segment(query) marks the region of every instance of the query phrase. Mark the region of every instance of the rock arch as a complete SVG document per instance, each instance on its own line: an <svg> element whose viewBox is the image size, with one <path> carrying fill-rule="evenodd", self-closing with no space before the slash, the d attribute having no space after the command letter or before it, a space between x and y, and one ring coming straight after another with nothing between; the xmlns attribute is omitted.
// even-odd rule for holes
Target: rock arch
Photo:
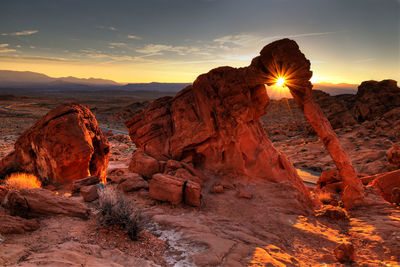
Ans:
<svg viewBox="0 0 400 267"><path fill-rule="evenodd" d="M338 168L346 186L343 197L346 207L351 208L355 202L360 201L364 198L362 185L355 172L347 155L341 147L334 131L320 109L312 100L311 91L312 89L310 63L301 52L295 40L283 39L265 46L257 57L252 60L250 66L242 68L220 67L198 77L193 84L183 89L174 97L166 97L155 100L146 110L136 114L126 122L131 138L138 148L140 153L144 152L148 155L160 161L172 159L192 163L195 168L205 169L226 177L240 177L254 181L261 180L286 181L292 184L304 195L309 197L309 193L290 161L272 145L265 132L259 119L267 110L269 99L265 86L274 84L278 76L285 76L286 84L297 103L304 112L305 116L322 140Z"/></svg>

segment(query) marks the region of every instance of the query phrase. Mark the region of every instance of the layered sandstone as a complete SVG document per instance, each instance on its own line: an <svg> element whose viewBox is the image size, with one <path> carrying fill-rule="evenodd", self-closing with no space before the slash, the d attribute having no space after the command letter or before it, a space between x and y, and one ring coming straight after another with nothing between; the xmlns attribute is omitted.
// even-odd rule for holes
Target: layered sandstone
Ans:
<svg viewBox="0 0 400 267"><path fill-rule="evenodd" d="M15 150L0 161L0 178L14 172L21 172L32 173L39 177L42 182L47 182L62 183L69 182L92 175L96 175L101 178L105 178L108 163L109 151L109 145L97 123L96 119L88 108L79 104L64 104L51 111L42 118L38 120L34 126L24 132L17 140L15 144Z"/></svg>
<svg viewBox="0 0 400 267"><path fill-rule="evenodd" d="M364 196L362 185L355 172L347 155L340 145L338 139L329 122L312 98L312 91L310 63L300 51L298 46L293 40L283 39L265 46L258 57L254 58L250 66L243 68L220 67L198 77L193 84L183 89L174 97L166 97L156 100L145 110L137 114L126 122L131 138L140 150L159 161L171 159L192 163L194 167L208 170L218 175L232 177L246 177L255 180L286 181L298 189L305 198L309 198L309 194L290 161L281 153L275 149L265 133L259 118L266 113L269 100L265 86L274 84L279 77L284 77L288 88L310 124L319 135L338 168L345 185L343 200L349 209L355 201L361 203Z"/></svg>

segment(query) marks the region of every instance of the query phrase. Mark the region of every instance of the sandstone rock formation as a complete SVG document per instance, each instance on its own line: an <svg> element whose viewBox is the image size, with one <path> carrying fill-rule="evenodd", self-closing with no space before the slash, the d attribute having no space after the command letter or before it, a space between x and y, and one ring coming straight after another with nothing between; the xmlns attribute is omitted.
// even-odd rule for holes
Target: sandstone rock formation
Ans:
<svg viewBox="0 0 400 267"><path fill-rule="evenodd" d="M279 76L285 76L286 84L311 125L323 141L338 168L345 185L343 200L347 207L351 207L353 202L362 200L364 196L361 182L359 181L347 155L341 148L335 133L317 105L312 100L312 85L309 81L312 75L310 63L300 51L296 43L288 38L272 43L263 48L259 56L254 59L249 67L243 68L220 67L198 77L193 84L183 89L174 97L164 97L156 100L144 111L137 114L126 122L131 138L140 150L159 161L171 159L191 163L197 168L208 170L218 175L234 177L247 177L254 181L260 180L285 181L297 188L303 195L306 201L310 202L309 193L290 161L281 153L275 149L263 130L259 117L267 112L269 98L264 84L273 85Z"/></svg>
<svg viewBox="0 0 400 267"><path fill-rule="evenodd" d="M83 178L92 175L98 175L101 179L105 178L108 163L109 151L109 145L97 123L96 119L87 107L77 104L64 104L51 111L37 122L34 126L24 132L18 139L15 144L15 151L3 158L0 164L0 178L5 176L13 172L20 172L33 173L44 182L64 183Z"/></svg>
<svg viewBox="0 0 400 267"><path fill-rule="evenodd" d="M393 80L384 80L379 82L375 81L366 81L361 84L358 88L357 95L357 99L355 105L354 114L358 121L370 120L377 117L382 115L391 110L397 107L400 107L400 90L397 86L397 82Z"/></svg>
<svg viewBox="0 0 400 267"><path fill-rule="evenodd" d="M73 199L58 195L51 191L44 189L37 188L33 189L22 189L18 191L14 190L11 191L6 195L5 206L13 216L20 216L26 218L36 217L61 214L74 217L87 218L89 215L90 210L87 206L77 199Z"/></svg>

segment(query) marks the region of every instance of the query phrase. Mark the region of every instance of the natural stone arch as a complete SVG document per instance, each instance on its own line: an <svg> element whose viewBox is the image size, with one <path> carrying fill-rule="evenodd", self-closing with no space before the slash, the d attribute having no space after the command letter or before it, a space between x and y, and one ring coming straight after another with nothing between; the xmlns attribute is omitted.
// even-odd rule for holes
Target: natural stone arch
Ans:
<svg viewBox="0 0 400 267"><path fill-rule="evenodd" d="M139 149L158 160L166 160L171 159L193 163L196 168L203 168L223 176L236 177L253 181L262 180L287 181L299 190L305 197L309 198L309 193L292 164L282 153L275 149L265 133L259 118L266 113L270 101L264 84L273 85L279 75L285 76L286 84L298 105L303 111L307 119L322 140L339 170L345 185L343 200L346 207L351 208L356 201L361 201L364 197L361 181L358 179L347 155L341 147L334 131L318 106L313 102L311 93L312 89L310 63L301 52L295 41L283 38L264 47L259 56L253 59L250 66L242 68L220 67L198 77L191 86L184 88L174 97L166 97L156 100L148 109L137 114L126 122L131 138Z"/></svg>

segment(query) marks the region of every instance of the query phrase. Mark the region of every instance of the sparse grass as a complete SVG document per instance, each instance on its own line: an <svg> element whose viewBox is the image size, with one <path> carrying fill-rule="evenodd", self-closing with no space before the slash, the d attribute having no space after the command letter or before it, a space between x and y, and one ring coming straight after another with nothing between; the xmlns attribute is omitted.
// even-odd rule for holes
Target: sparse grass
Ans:
<svg viewBox="0 0 400 267"><path fill-rule="evenodd" d="M147 222L147 218L146 218L141 210L131 204L122 194L111 187L107 187L99 191L99 208L100 212L97 220L100 225L105 226L110 226L117 225L123 228L128 234L131 240L137 240L138 234L143 228Z"/></svg>
<svg viewBox="0 0 400 267"><path fill-rule="evenodd" d="M17 190L25 188L31 189L29 188L39 188L41 187L41 183L37 178L36 176L32 174L20 173L14 173L12 174L6 178L4 185L8 188Z"/></svg>
<svg viewBox="0 0 400 267"><path fill-rule="evenodd" d="M332 200L332 198L331 193L324 191L320 191L316 194L318 198L323 204L330 204Z"/></svg>

